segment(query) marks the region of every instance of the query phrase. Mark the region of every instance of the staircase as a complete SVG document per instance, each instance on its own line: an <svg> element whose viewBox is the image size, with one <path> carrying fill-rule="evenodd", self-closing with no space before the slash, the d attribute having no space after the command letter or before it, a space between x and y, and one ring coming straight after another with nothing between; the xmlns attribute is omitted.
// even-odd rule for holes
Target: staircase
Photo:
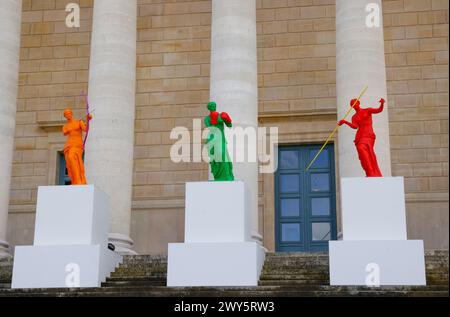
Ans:
<svg viewBox="0 0 450 317"><path fill-rule="evenodd" d="M10 288L12 276L12 266L13 264L12 259L0 259L0 290L2 289L6 289Z"/></svg>
<svg viewBox="0 0 450 317"><path fill-rule="evenodd" d="M170 288L166 287L167 256L153 256L145 255L124 257L124 261L99 288L69 289L48 289L14 290L9 289L11 277L11 261L0 262L0 292L0 296L186 296L238 297L293 296L297 297L304 296L437 296L449 296L448 284L449 280L449 251L432 251L426 253L427 286L417 287L407 287L401 286L373 288L365 287L329 286L328 253L267 253L266 258L258 287L206 287Z"/></svg>

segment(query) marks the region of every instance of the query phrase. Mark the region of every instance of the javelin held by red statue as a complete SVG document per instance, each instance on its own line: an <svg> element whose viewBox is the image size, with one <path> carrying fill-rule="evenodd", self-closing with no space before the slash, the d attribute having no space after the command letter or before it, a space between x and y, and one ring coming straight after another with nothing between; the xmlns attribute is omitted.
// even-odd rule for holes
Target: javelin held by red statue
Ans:
<svg viewBox="0 0 450 317"><path fill-rule="evenodd" d="M339 128L341 126L345 124L352 128L357 130L356 136L354 141L362 167L365 172L367 177L382 177L382 174L379 168L374 148L376 137L373 128L373 124L372 115L383 112L385 101L382 97L380 100L380 106L377 108L361 108L360 100L367 90L369 86L365 86L358 98L351 100L349 109L343 118L338 123L335 128L327 139L322 147L305 170L308 171ZM345 120L350 113L352 109L356 112L352 117L351 122Z"/></svg>

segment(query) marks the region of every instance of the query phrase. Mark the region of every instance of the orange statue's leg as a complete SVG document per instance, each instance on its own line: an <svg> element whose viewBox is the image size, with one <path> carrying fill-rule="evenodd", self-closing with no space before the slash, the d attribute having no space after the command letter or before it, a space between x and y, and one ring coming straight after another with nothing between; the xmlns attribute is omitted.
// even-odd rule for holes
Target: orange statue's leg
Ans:
<svg viewBox="0 0 450 317"><path fill-rule="evenodd" d="M84 185L88 184L87 183L85 175L85 172L83 158L83 150L81 149L77 154L77 160L79 168L80 174L80 184Z"/></svg>
<svg viewBox="0 0 450 317"><path fill-rule="evenodd" d="M83 183L81 173L80 164L80 160L82 163L82 149L75 148L71 148L66 152L68 152L66 158L66 163L72 183L72 185L82 185Z"/></svg>
<svg viewBox="0 0 450 317"><path fill-rule="evenodd" d="M69 151L67 150L64 151L64 156L66 164L66 168L68 172L68 175L72 183L73 177L72 169L69 162Z"/></svg>
<svg viewBox="0 0 450 317"><path fill-rule="evenodd" d="M71 181L71 184L74 184L75 177L74 176L72 163L70 149L66 149L64 152L65 162L66 162L66 166L68 173L68 175Z"/></svg>

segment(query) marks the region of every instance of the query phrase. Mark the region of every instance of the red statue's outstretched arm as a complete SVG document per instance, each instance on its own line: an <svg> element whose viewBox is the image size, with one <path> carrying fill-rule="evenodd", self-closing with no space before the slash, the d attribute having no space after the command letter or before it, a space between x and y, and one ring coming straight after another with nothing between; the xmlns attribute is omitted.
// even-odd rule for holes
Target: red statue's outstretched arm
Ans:
<svg viewBox="0 0 450 317"><path fill-rule="evenodd" d="M345 120L340 120L338 124L340 125L338 126L343 126L341 125L345 124L354 129L357 129L358 127L358 125L357 124L353 122L349 122Z"/></svg>
<svg viewBox="0 0 450 317"><path fill-rule="evenodd" d="M385 101L382 97L379 102L380 102L380 107L378 108L370 108L370 112L373 114L377 114L382 112L384 108Z"/></svg>

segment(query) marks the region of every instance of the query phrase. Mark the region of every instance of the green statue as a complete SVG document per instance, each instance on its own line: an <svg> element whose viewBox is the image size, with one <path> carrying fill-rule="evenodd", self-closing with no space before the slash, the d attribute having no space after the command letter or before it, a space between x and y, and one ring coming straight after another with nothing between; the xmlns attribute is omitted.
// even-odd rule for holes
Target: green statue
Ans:
<svg viewBox="0 0 450 317"><path fill-rule="evenodd" d="M230 128L232 127L232 121L229 115L225 112L220 113L216 112L216 102L211 102L206 106L210 113L204 120L205 124L209 129L208 140L207 138L206 145L209 153L211 170L215 181L234 181L233 166L227 150L227 142L225 137L224 128L225 125Z"/></svg>

